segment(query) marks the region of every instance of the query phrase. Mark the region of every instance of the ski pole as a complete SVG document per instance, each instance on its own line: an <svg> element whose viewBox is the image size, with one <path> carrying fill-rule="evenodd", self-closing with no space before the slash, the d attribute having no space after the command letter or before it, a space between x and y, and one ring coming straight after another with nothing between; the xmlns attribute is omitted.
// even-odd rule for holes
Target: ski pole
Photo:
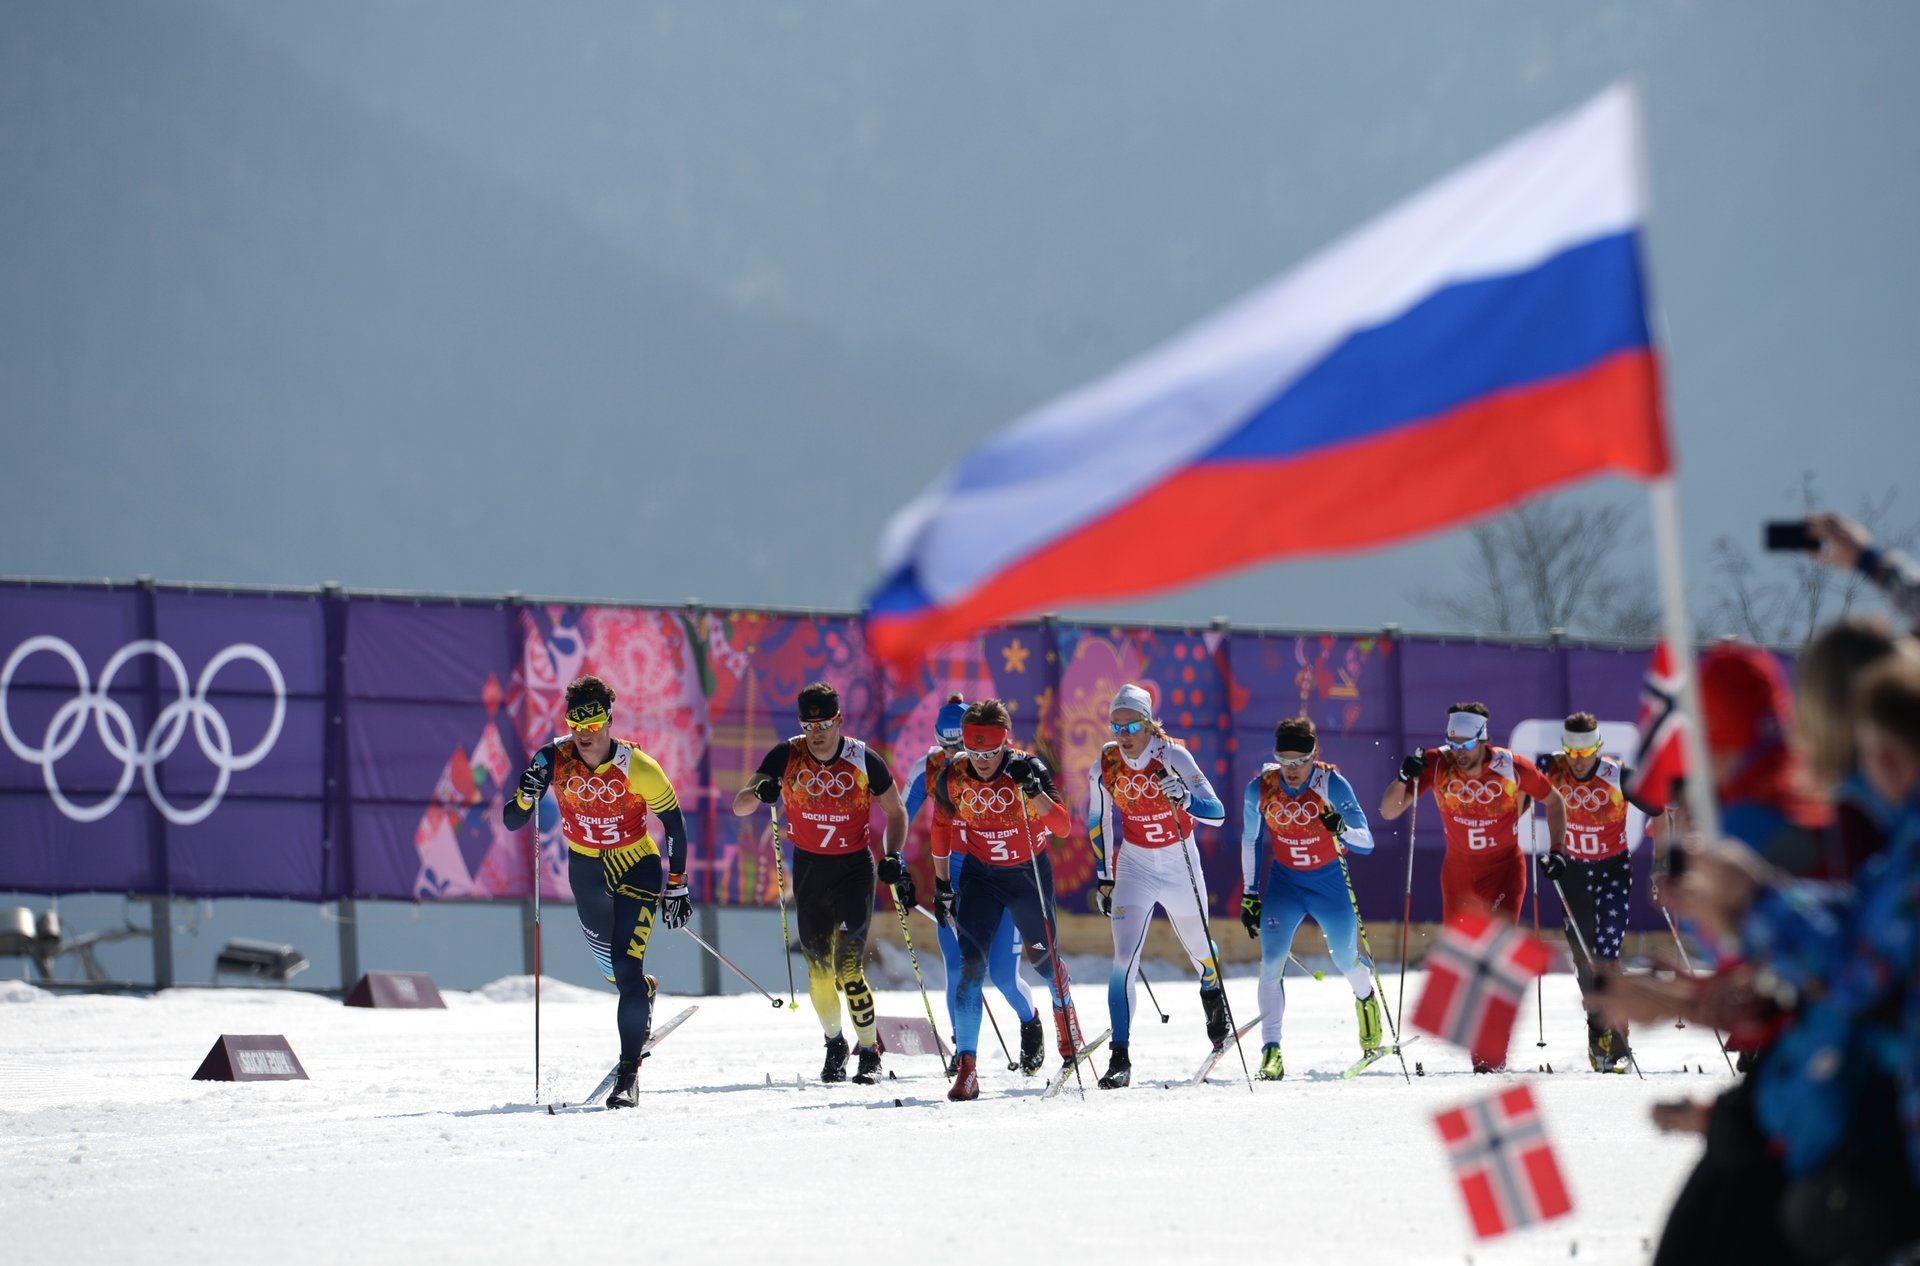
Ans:
<svg viewBox="0 0 1920 1266"><path fill-rule="evenodd" d="M1407 869L1400 966L1400 975L1396 1008L1404 1014L1404 991L1406 982L1415 850L1418 810L1418 782L1412 786L1413 796L1409 820L1407 858Z"/></svg>
<svg viewBox="0 0 1920 1266"><path fill-rule="evenodd" d="M541 954L542 948L541 887L542 850L538 820L538 804L530 820L532 841L532 881L534 985L534 1048L535 1104L540 1104L541 994Z"/></svg>
<svg viewBox="0 0 1920 1266"><path fill-rule="evenodd" d="M1238 1027L1234 1020L1229 996L1226 989L1219 948L1212 937L1206 901L1199 884L1194 860L1198 841L1190 834L1180 847L1199 915L1208 951L1214 962L1216 975L1229 1030L1232 1035L1250 1093L1256 1093ZM1172 773L1185 788L1185 780L1163 760L1161 768Z"/></svg>
<svg viewBox="0 0 1920 1266"><path fill-rule="evenodd" d="M1670 910L1659 901L1658 888L1659 860L1657 857L1650 872L1651 899L1660 910L1672 936L1683 965L1690 979L1697 977L1691 960ZM1669 850L1678 846L1675 817L1672 806L1668 806L1665 813L1667 824L1667 846ZM1730 1073L1738 1074L1719 1029L1715 1026L1712 1030ZM1685 1027L1684 1018L1677 1020L1677 1027Z"/></svg>
<svg viewBox="0 0 1920 1266"><path fill-rule="evenodd" d="M789 984L789 1010L797 1010L797 998L795 994L790 936L785 895L784 860L777 805L768 805L772 826L772 848L776 869L778 898L781 917L782 956L785 961Z"/></svg>
<svg viewBox="0 0 1920 1266"><path fill-rule="evenodd" d="M1019 1063L1012 1055L990 1006L985 997L983 981L982 1004L983 1012L992 1028L1001 1047L1007 1063L1008 1071L1018 1071ZM912 909L938 926L940 922L935 915L924 906L917 904ZM957 929L949 929L954 930L957 938Z"/></svg>
<svg viewBox="0 0 1920 1266"><path fill-rule="evenodd" d="M690 937L702 948L758 992L768 999L774 1008L779 1009L783 1006L776 997L770 994L727 957L693 931L690 926L683 926L680 930Z"/></svg>
<svg viewBox="0 0 1920 1266"><path fill-rule="evenodd" d="M1587 966L1589 976L1598 979L1597 964L1589 949L1558 879L1552 881L1565 913L1565 925ZM1644 1074L1639 1068L1630 1046L1626 1054L1638 1077L1644 1080Z"/></svg>
<svg viewBox="0 0 1920 1266"><path fill-rule="evenodd" d="M1052 970L1054 991L1063 1004L1062 1023L1075 1050L1071 1060L1080 1097L1085 1099L1084 1080L1081 1073L1080 1035L1077 1031L1077 1013L1073 1007L1064 963L1057 950L1054 926L1056 905L1048 900L1038 863L1038 853L1034 841L1027 797L1023 789L1016 787L1021 812L1023 832L1028 845L1030 866L1043 918L1043 923Z"/></svg>
<svg viewBox="0 0 1920 1266"><path fill-rule="evenodd" d="M1404 1079L1410 1084L1402 1046L1392 1012L1385 1007L1384 994L1358 902L1357 896L1345 858L1345 846L1336 838L1336 855L1355 916L1360 946L1367 959L1375 990L1394 1042L1394 1053L1401 1063Z"/></svg>
<svg viewBox="0 0 1920 1266"><path fill-rule="evenodd" d="M1531 841L1530 863L1532 867L1532 916L1534 937L1539 940L1540 932L1539 907L1540 869L1538 859L1538 814L1532 814L1530 818ZM1536 983L1537 1048L1546 1047L1544 1037L1543 976L1537 976Z"/></svg>
<svg viewBox="0 0 1920 1266"><path fill-rule="evenodd" d="M1296 966L1300 967L1303 972L1310 974L1315 981L1324 981L1324 970L1310 968L1300 960L1294 952L1290 949L1288 953L1288 959Z"/></svg>
<svg viewBox="0 0 1920 1266"><path fill-rule="evenodd" d="M909 930L906 908L897 891L892 885L887 885L895 907L901 932L910 960L914 976L919 987L930 1026L937 1040L938 1027L927 993L917 956Z"/></svg>

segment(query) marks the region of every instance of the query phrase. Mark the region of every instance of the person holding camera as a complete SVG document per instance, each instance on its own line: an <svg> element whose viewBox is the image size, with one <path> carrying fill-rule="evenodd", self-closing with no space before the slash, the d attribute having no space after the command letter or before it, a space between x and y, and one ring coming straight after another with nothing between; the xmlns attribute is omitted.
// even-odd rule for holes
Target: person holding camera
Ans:
<svg viewBox="0 0 1920 1266"><path fill-rule="evenodd" d="M961 754L944 768L929 788L934 807L932 834L936 917L954 922L961 941L962 965L955 1021L958 1061L949 1100L964 1101L978 1098L977 1052L984 982L993 939L1004 914L1010 913L1036 970L1050 982L1060 1054L1069 1061L1081 1050L1082 1039L1071 1001L1067 969L1056 949L1055 902L1049 840L1071 832L1072 816L1056 790L1051 770L1041 758L1011 745L1011 715L1002 700L985 699L968 706L963 717ZM950 858L956 851L967 858L956 889Z"/></svg>
<svg viewBox="0 0 1920 1266"><path fill-rule="evenodd" d="M871 807L877 802L885 814L884 856L878 868L878 879L894 886L904 905L912 903L915 895L901 856L908 818L896 784L884 760L865 743L845 735L838 693L830 684L819 681L804 688L796 700L802 731L767 752L751 781L735 795L731 808L738 817L784 802L794 854L793 887L800 945L807 969L810 999L825 1035L825 1058L820 1077L826 1083L845 1081L849 1049L842 1032L840 994L844 993L857 1041L855 1083L872 1084L881 1076L874 997L864 974L864 957L874 904L876 871L871 846Z"/></svg>

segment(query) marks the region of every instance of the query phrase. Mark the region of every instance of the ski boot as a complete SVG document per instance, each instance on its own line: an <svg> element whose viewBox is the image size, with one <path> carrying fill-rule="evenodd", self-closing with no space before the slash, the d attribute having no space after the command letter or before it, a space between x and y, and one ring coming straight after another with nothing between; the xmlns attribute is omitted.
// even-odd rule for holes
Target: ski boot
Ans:
<svg viewBox="0 0 1920 1266"><path fill-rule="evenodd" d="M1073 1005L1069 1002L1064 1007L1056 1005L1053 1012L1059 1053L1063 1063L1072 1060L1084 1042Z"/></svg>
<svg viewBox="0 0 1920 1266"><path fill-rule="evenodd" d="M1281 1050L1278 1044L1267 1044L1262 1050L1260 1066L1257 1076L1260 1080L1279 1081L1284 1079L1284 1068Z"/></svg>
<svg viewBox="0 0 1920 1266"><path fill-rule="evenodd" d="M1030 1076L1038 1073L1044 1065L1044 1030L1040 1017L1036 1014L1020 1025L1020 1045L1019 1068L1022 1073Z"/></svg>
<svg viewBox="0 0 1920 1266"><path fill-rule="evenodd" d="M1596 1051L1590 1051L1590 1061L1595 1071L1603 1073L1625 1074L1628 1070L1627 1063L1629 1050L1624 1031L1606 1030L1599 1037Z"/></svg>
<svg viewBox="0 0 1920 1266"><path fill-rule="evenodd" d="M843 1035L835 1035L825 1040L825 1058L820 1077L823 1083L839 1083L846 1081L846 1066L849 1055L849 1046Z"/></svg>
<svg viewBox="0 0 1920 1266"><path fill-rule="evenodd" d="M945 1074L949 1079L957 1075L959 1063L959 1055L957 1047L957 1035L949 1034L949 1045L951 1052L947 1060L945 1068Z"/></svg>
<svg viewBox="0 0 1920 1266"><path fill-rule="evenodd" d="M852 1078L853 1083L865 1085L876 1084L881 1078L881 1053L877 1044L873 1046L860 1046L855 1049L857 1057L857 1069Z"/></svg>
<svg viewBox="0 0 1920 1266"><path fill-rule="evenodd" d="M1116 1043L1111 1046L1110 1059L1106 1073L1097 1080L1100 1089L1112 1089L1125 1088L1130 1085L1130 1059L1127 1045Z"/></svg>
<svg viewBox="0 0 1920 1266"><path fill-rule="evenodd" d="M1231 1036L1231 1027L1228 1017L1226 1001L1223 989L1217 987L1212 989L1203 988L1200 992L1208 1038L1215 1052L1221 1051Z"/></svg>
<svg viewBox="0 0 1920 1266"><path fill-rule="evenodd" d="M1355 1001L1359 1025L1359 1037L1362 1054L1370 1054L1380 1046L1382 1041L1382 1021L1378 995L1370 992L1367 997Z"/></svg>
<svg viewBox="0 0 1920 1266"><path fill-rule="evenodd" d="M1472 1061L1472 1071L1476 1074L1492 1074L1506 1071L1505 1064L1496 1064L1474 1057Z"/></svg>
<svg viewBox="0 0 1920 1266"><path fill-rule="evenodd" d="M605 1102L606 1109L629 1108L635 1107L637 1103L637 1091L636 1086L638 1066L638 1060L623 1059L619 1060L615 1085Z"/></svg>
<svg viewBox="0 0 1920 1266"><path fill-rule="evenodd" d="M979 1090L976 1063L976 1056L972 1053L963 1053L957 1056L957 1068L954 1082L947 1095L949 1101L970 1101L978 1098Z"/></svg>

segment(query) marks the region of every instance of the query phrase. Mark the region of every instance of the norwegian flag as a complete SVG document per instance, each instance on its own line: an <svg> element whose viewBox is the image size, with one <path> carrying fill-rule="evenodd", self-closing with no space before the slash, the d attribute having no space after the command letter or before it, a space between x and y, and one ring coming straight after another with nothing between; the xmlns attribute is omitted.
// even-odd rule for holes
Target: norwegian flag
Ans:
<svg viewBox="0 0 1920 1266"><path fill-rule="evenodd" d="M1627 794L1656 812L1664 811L1671 797L1674 782L1685 774L1683 731L1686 721L1680 698L1685 675L1676 671L1666 642L1657 644L1642 685L1637 721L1638 745L1630 767Z"/></svg>
<svg viewBox="0 0 1920 1266"><path fill-rule="evenodd" d="M1434 1116L1434 1121L1444 1143L1477 1237L1488 1238L1570 1213L1573 1203L1529 1088L1522 1084Z"/></svg>
<svg viewBox="0 0 1920 1266"><path fill-rule="evenodd" d="M1477 1062L1496 1067L1505 1063L1513 1026L1528 983L1545 972L1553 956L1548 946L1510 922L1479 914L1466 914L1446 926L1426 958L1427 982L1411 1018L1412 1027L1468 1049Z"/></svg>

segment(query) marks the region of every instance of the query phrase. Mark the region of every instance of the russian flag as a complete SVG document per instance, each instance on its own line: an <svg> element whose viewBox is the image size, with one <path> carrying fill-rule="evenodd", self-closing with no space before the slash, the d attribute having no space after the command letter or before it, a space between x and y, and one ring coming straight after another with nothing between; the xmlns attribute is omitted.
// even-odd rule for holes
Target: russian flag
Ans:
<svg viewBox="0 0 1920 1266"><path fill-rule="evenodd" d="M1370 547L1487 514L1535 493L1604 471L1652 478L1670 470L1643 278L1644 181L1637 94L1623 83L1456 171L1186 333L996 433L890 521L880 546L884 581L869 600L868 627L875 650L898 664L1006 618L1081 602L1148 594L1259 561Z"/></svg>

